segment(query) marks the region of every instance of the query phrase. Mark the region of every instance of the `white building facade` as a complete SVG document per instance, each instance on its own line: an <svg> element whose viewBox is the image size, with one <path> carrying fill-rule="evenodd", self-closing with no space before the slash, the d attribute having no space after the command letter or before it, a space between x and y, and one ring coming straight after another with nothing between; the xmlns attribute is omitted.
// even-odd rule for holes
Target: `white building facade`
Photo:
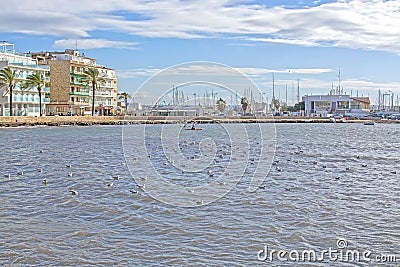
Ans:
<svg viewBox="0 0 400 267"><path fill-rule="evenodd" d="M21 87L22 83L26 80L27 76L37 71L42 72L48 84L50 81L50 70L49 66L39 65L37 61L26 55L16 53L13 44L2 42L4 43L0 43L0 69L8 67L16 74L15 78L16 84L13 90L13 116L40 116L40 108L42 109L42 113L45 114L46 106L50 101L49 97L50 89L49 87L43 87L40 97L37 88L32 88L22 89ZM0 116L10 116L10 94L8 88L5 86L0 89ZM42 98L42 107L39 107L39 99Z"/></svg>
<svg viewBox="0 0 400 267"><path fill-rule="evenodd" d="M369 97L354 97L347 95L307 95L302 98L305 104L305 114L309 116L326 116L330 114L338 113L343 115L353 110L369 110L370 106L370 102Z"/></svg>

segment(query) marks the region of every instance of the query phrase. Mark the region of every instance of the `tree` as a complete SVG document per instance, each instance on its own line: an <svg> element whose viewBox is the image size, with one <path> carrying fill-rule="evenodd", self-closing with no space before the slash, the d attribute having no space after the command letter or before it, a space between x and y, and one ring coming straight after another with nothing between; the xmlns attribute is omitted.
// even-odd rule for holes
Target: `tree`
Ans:
<svg viewBox="0 0 400 267"><path fill-rule="evenodd" d="M89 68L84 71L85 76L81 81L87 84L91 83L92 87L92 116L94 116L95 98L95 94L98 83L104 82L105 81L104 78L103 78L99 76L99 72L97 68L91 67L93 68Z"/></svg>
<svg viewBox="0 0 400 267"><path fill-rule="evenodd" d="M119 99L123 99L125 103L125 115L127 114L128 104L128 99L130 96L127 92L123 92L118 94L119 95Z"/></svg>
<svg viewBox="0 0 400 267"><path fill-rule="evenodd" d="M5 94L9 93L10 100L9 101L10 109L9 107L10 112L10 116L13 116L13 106L12 102L13 94L13 90L15 87L17 83L17 81L15 77L16 76L15 71L11 70L11 68L9 67L5 67L4 69L0 70L0 87L6 87L6 91Z"/></svg>
<svg viewBox="0 0 400 267"><path fill-rule="evenodd" d="M300 102L295 104L294 107L296 110L297 111L305 110L305 102L303 101Z"/></svg>
<svg viewBox="0 0 400 267"><path fill-rule="evenodd" d="M39 96L39 113L41 117L42 115L42 88L46 86L47 84L43 73L39 71L36 71L26 77L26 81L24 81L21 87L24 88L37 88Z"/></svg>
<svg viewBox="0 0 400 267"><path fill-rule="evenodd" d="M274 99L272 103L275 110L279 110L280 106L280 101L278 99Z"/></svg>
<svg viewBox="0 0 400 267"><path fill-rule="evenodd" d="M224 101L221 97L218 101L217 99L216 105L217 103L217 107L221 114L222 113L223 113L225 109L226 105L225 99Z"/></svg>
<svg viewBox="0 0 400 267"><path fill-rule="evenodd" d="M246 97L242 97L241 100L242 109L244 113L245 113L249 104L248 99Z"/></svg>

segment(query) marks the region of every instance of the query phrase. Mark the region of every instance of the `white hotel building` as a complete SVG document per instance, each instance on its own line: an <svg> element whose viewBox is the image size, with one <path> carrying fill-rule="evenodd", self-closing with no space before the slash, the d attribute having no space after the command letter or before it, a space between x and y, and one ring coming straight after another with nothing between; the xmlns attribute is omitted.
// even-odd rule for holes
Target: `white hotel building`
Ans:
<svg viewBox="0 0 400 267"><path fill-rule="evenodd" d="M40 116L39 97L42 98L42 113L45 114L46 106L50 101L49 97L50 87L43 87L41 97L39 94L37 88L21 89L21 83L25 81L27 76L37 71L43 72L45 78L49 83L50 79L49 73L50 69L48 66L39 65L37 61L26 55L16 53L14 49L14 45L6 42L0 42L0 69L8 67L16 73L15 79L17 82L15 87L13 90L13 116ZM10 100L10 96L6 86L0 88L0 116L9 116L10 110L9 104Z"/></svg>

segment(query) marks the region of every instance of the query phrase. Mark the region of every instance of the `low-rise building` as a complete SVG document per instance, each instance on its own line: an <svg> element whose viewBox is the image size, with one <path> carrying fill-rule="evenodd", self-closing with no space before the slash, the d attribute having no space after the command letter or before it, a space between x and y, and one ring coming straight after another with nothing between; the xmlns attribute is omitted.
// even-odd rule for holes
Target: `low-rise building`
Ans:
<svg viewBox="0 0 400 267"><path fill-rule="evenodd" d="M305 114L311 116L326 116L329 114L335 113L344 114L348 112L353 109L370 109L370 102L369 97L352 97L349 95L330 95L307 95L302 98L305 104Z"/></svg>

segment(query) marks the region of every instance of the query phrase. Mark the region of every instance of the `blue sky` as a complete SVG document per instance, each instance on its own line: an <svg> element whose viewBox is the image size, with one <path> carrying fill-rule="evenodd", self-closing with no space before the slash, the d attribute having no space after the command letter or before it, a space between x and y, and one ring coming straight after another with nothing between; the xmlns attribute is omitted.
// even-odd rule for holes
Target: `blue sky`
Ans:
<svg viewBox="0 0 400 267"><path fill-rule="evenodd" d="M29 0L8 1L0 11L0 39L13 43L18 52L39 51L58 51L74 47L77 41L79 50L88 56L97 59L98 63L116 69L119 77L119 90L133 93L151 76L164 68L190 61L210 61L225 64L237 69L251 78L269 100L272 94L272 72L275 77L276 92L284 99L286 84L289 88L289 104L295 100L295 93L292 89L293 81L300 79L300 94L325 94L338 85L338 70L340 65L342 85L345 92L368 96L375 102L379 88L384 92L392 91L395 95L400 94L400 1L368 0L306 0L290 1L268 0L257 1L241 0L214 0L210 1L180 0L163 1L143 0L115 0L93 1L59 0L37 1L33 10ZM142 102L152 102L149 98Z"/></svg>

